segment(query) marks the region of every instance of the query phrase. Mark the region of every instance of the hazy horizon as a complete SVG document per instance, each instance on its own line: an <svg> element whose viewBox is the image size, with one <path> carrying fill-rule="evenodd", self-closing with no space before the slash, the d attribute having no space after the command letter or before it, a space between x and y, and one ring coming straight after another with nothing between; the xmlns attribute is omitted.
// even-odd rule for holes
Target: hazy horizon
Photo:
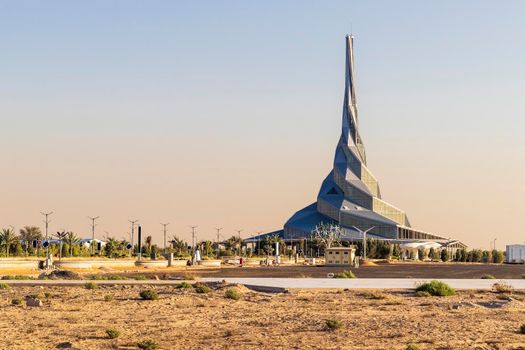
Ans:
<svg viewBox="0 0 525 350"><path fill-rule="evenodd" d="M89 216L98 216L97 236L127 237L130 230L128 219L139 219L144 231L162 244L162 222L170 222L168 233L191 241L191 225L197 225L197 239L215 239L215 227L223 227L222 235L227 238L243 228L242 236L277 230L296 211L315 201L322 180L330 171L340 130L344 82L344 35L354 31L359 120L370 169L378 179L384 199L407 212L413 228L463 240L470 248L489 248L489 241L497 237L497 247L504 250L504 244L523 243L520 215L525 188L522 178L525 172L524 107L520 100L525 87L525 47L521 45L525 31L522 20L525 2L460 1L398 2L333 1L326 3L312 1L222 2L187 2L93 1L88 3L24 1L0 3L0 41L4 47L0 60L0 100L2 179L0 227L37 225L43 228L41 211L54 211L49 232L65 229L87 238L91 235Z"/></svg>

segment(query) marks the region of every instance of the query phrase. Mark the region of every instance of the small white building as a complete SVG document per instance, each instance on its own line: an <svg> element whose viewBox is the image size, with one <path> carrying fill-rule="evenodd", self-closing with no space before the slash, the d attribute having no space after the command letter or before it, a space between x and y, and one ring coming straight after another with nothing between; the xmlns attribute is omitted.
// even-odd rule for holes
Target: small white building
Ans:
<svg viewBox="0 0 525 350"><path fill-rule="evenodd" d="M354 261L355 257L355 253L356 249L352 247L332 247L325 249L325 262L327 266L352 265Z"/></svg>
<svg viewBox="0 0 525 350"><path fill-rule="evenodd" d="M506 262L509 263L517 263L521 264L525 263L525 244L515 244L513 245L507 245L506 248Z"/></svg>

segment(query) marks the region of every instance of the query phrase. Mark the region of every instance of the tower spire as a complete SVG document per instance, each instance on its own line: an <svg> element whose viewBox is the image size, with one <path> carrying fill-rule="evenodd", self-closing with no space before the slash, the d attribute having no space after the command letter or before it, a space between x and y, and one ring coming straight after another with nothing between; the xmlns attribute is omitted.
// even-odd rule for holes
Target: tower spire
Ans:
<svg viewBox="0 0 525 350"><path fill-rule="evenodd" d="M355 90L354 54L353 53L353 42L354 38L352 34L348 34L346 37L346 44L345 81L345 87L343 113L342 132L343 141L346 142L348 146L356 148L362 161L366 166L366 159L365 150L358 129L358 115Z"/></svg>

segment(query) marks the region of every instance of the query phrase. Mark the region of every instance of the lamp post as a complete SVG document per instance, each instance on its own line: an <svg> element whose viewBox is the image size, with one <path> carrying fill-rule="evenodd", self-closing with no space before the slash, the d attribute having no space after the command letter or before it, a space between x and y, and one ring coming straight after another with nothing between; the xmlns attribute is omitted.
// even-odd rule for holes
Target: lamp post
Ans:
<svg viewBox="0 0 525 350"><path fill-rule="evenodd" d="M217 232L217 238L216 242L217 246L217 258L221 257L220 256L220 249L219 245L220 239L220 232L222 229L222 227L217 227L215 228Z"/></svg>
<svg viewBox="0 0 525 350"><path fill-rule="evenodd" d="M364 231L354 226L352 227L357 230L359 233L363 235L363 260L366 260L366 253L367 255L366 248L366 234L370 231L376 227L374 226Z"/></svg>
<svg viewBox="0 0 525 350"><path fill-rule="evenodd" d="M45 241L47 242L46 251L46 259L45 266L47 270L49 267L49 245L48 236L49 218L50 215L53 214L53 211L49 212L41 212L41 214L45 216L45 222L44 220L45 226Z"/></svg>
<svg viewBox="0 0 525 350"><path fill-rule="evenodd" d="M196 260L195 253L196 255L195 242L195 229L199 226L193 225L195 226L191 226L192 232L192 265L196 265Z"/></svg>
<svg viewBox="0 0 525 350"><path fill-rule="evenodd" d="M171 223L167 222L169 223L161 223L162 227L163 225L164 242L164 253L168 252L167 251L166 237L167 231L167 226Z"/></svg>
<svg viewBox="0 0 525 350"><path fill-rule="evenodd" d="M95 217L89 217L88 215L88 217L91 221L92 222L91 226L92 230L92 239L91 243L92 247L91 248L92 254L94 257L95 253L95 245L94 247L95 239L95 222L98 218L99 220L99 216Z"/></svg>

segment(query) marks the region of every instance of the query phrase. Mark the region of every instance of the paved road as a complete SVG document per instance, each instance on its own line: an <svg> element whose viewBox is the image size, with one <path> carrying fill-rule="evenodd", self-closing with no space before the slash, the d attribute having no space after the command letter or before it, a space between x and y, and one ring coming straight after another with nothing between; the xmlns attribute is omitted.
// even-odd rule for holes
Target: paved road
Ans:
<svg viewBox="0 0 525 350"><path fill-rule="evenodd" d="M347 279L317 278L227 278L227 282L248 285L287 288L304 288L309 289L322 288L338 288L361 289L412 289L420 283L431 279L411 279L389 278L369 278ZM516 289L525 289L525 280L511 279L439 279L456 289L491 289L493 284L497 282L509 284ZM219 278L203 278L202 281L219 281Z"/></svg>
<svg viewBox="0 0 525 350"><path fill-rule="evenodd" d="M345 279L317 278L202 278L201 281L206 282L222 281L224 279L231 283L266 287L285 288L319 289L336 288L363 289L413 289L418 284L429 279L371 278ZM457 289L491 289L493 284L497 282L509 284L516 289L521 289L525 290L525 279L439 279ZM11 285L50 286L82 286L88 281L84 280L5 280L1 283L6 283ZM180 280L98 280L94 282L100 285L175 285L181 282ZM196 281L187 281L191 283Z"/></svg>

